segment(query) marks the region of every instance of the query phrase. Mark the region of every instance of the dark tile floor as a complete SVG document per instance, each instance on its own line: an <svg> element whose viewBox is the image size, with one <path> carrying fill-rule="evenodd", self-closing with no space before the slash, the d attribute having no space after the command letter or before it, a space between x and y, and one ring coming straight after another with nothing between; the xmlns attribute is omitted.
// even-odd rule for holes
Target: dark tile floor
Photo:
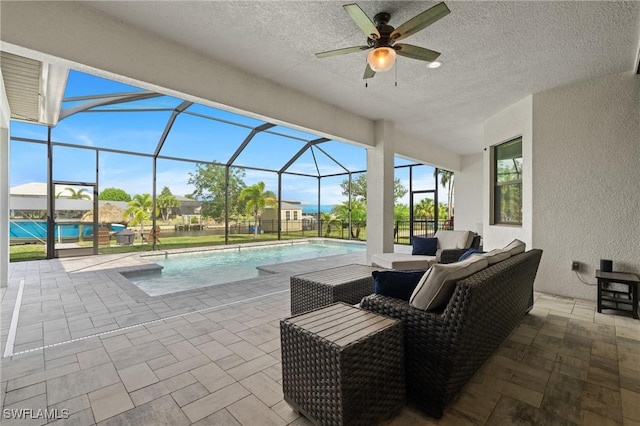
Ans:
<svg viewBox="0 0 640 426"><path fill-rule="evenodd" d="M112 267L145 268L148 262L135 256L120 255L11 264L10 287L3 289L0 307L2 350L4 354L20 282L24 282L14 343L0 363L0 403L3 409L2 424L37 425L48 423L46 418L10 420L6 410L37 409L58 410L58 417L69 413L69 418L49 421L56 424L95 425L213 424L218 425L310 425L283 401L281 382L279 320L289 315L289 278L291 274L364 261L362 254L277 265L272 276L158 297L147 297ZM529 424L640 425L640 321L620 316L595 313L595 302L537 294L534 309L470 381L439 422L408 406L390 421L390 425L455 424Z"/></svg>

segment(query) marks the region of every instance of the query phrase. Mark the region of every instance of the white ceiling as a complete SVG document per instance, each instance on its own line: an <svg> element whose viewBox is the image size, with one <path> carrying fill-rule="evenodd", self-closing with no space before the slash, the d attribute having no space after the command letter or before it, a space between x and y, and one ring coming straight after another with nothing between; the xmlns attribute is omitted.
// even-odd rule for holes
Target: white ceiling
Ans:
<svg viewBox="0 0 640 426"><path fill-rule="evenodd" d="M169 39L234 66L371 119L389 119L405 133L412 134L461 154L480 152L482 145L482 124L484 120L528 95L556 87L613 73L633 72L637 69L640 40L640 2L522 2L474 2L446 1L452 13L422 31L403 41L441 52L444 64L440 69L430 70L420 61L399 57L395 69L375 76L366 88L363 80L366 52L317 60L313 53L365 44L365 37L343 10L344 1L203 1L185 2L87 1L84 5L163 38ZM391 13L390 24L395 27L437 3L430 1L357 1L370 18L382 10Z"/></svg>

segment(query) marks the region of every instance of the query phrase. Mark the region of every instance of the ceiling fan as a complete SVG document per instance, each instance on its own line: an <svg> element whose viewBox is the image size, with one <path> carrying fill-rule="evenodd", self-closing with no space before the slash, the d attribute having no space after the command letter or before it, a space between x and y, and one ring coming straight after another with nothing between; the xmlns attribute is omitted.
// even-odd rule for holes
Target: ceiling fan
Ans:
<svg viewBox="0 0 640 426"><path fill-rule="evenodd" d="M439 52L416 46L397 42L418 32L442 18L451 12L443 1L412 18L397 28L388 25L391 15L385 12L376 13L372 21L357 4L350 4L342 6L358 27L362 30L367 37L367 45L357 46L316 53L316 57L321 58L346 54L372 49L367 56L367 64L364 74L363 79L373 78L376 72L383 72L392 68L396 59L396 54L410 58L434 63L439 56Z"/></svg>

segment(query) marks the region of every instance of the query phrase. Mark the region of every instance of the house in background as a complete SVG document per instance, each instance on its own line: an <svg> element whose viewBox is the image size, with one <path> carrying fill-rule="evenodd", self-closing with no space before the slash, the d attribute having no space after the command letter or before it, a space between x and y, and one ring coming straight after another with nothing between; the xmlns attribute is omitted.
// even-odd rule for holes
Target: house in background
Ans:
<svg viewBox="0 0 640 426"><path fill-rule="evenodd" d="M46 219L47 203L47 184L40 182L31 182L24 184L15 186L10 188L10 197L9 201L10 215L12 219L30 218L31 219ZM75 216L80 217L85 213L93 209L93 193L85 188L81 187L65 185L55 185L55 206L58 216ZM99 206L107 203L115 206L123 211L127 209L129 203L120 201L108 201L98 200ZM82 199L73 198L74 194L81 193Z"/></svg>
<svg viewBox="0 0 640 426"><path fill-rule="evenodd" d="M302 209L301 204L289 201L282 201L280 209L281 229L284 232L298 231L302 230ZM263 232L278 232L278 222L277 207L271 206L267 206L261 217L261 226Z"/></svg>
<svg viewBox="0 0 640 426"><path fill-rule="evenodd" d="M202 207L202 202L194 199L185 197L183 196L175 195L175 197L180 203L180 207L173 210L173 214L182 216L193 215L199 215Z"/></svg>
<svg viewBox="0 0 640 426"><path fill-rule="evenodd" d="M44 243L47 237L47 184L40 182L32 182L10 187L10 196L9 201L10 213L9 234L10 244L18 244L38 241ZM55 193L54 204L55 210L54 219L57 225L63 225L64 231L57 227L57 234L64 238L76 238L79 232L77 227L78 223L84 225L84 231L82 236L88 238L92 233L94 204L92 192L86 188L66 185L55 185ZM125 221L123 213L128 207L128 202L98 200L98 223L111 226L118 225ZM112 227L111 229L122 229Z"/></svg>

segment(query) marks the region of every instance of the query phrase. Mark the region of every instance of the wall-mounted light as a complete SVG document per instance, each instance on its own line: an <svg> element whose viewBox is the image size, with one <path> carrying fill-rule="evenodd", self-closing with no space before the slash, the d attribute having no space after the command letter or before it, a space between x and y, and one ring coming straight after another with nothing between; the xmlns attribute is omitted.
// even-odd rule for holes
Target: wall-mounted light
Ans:
<svg viewBox="0 0 640 426"><path fill-rule="evenodd" d="M442 66L442 62L440 61L435 61L431 62L428 62L427 67L428 65L428 68L434 69L438 68Z"/></svg>
<svg viewBox="0 0 640 426"><path fill-rule="evenodd" d="M367 61L372 70L376 72L382 72L387 71L392 68L395 62L396 58L396 53L394 49L390 47L378 47L373 50L369 53L367 57Z"/></svg>

